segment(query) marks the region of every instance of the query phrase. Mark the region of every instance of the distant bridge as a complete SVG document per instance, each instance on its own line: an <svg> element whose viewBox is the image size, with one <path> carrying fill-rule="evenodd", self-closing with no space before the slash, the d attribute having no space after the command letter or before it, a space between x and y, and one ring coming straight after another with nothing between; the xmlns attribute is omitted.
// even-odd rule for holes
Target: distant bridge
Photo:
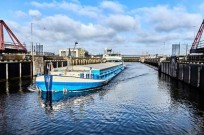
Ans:
<svg viewBox="0 0 204 135"><path fill-rule="evenodd" d="M122 59L126 62L139 62L141 57L144 57L146 55L122 55Z"/></svg>
<svg viewBox="0 0 204 135"><path fill-rule="evenodd" d="M122 55L122 57L126 57L124 58L131 57L143 57L147 55Z"/></svg>

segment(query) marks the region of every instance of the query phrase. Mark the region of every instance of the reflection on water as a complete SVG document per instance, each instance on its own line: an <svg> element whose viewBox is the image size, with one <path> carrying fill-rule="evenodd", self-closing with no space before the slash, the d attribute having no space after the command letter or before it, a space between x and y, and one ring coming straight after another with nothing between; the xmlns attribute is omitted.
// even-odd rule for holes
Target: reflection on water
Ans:
<svg viewBox="0 0 204 135"><path fill-rule="evenodd" d="M38 92L29 92L26 88L34 81L27 79L15 80L0 83L0 134L115 134L165 134L169 135L174 134L204 134L204 96L203 92L181 82L176 81L165 75L164 74L158 75L157 71L151 67L138 63L127 63L127 68L107 85L97 90L81 92L70 92L64 93L58 92L54 93Z"/></svg>
<svg viewBox="0 0 204 135"><path fill-rule="evenodd" d="M54 111L58 110L58 111L63 108L67 106L67 105L72 106L78 105L82 107L85 101L86 102L92 102L94 100L93 95L95 94L99 94L100 97L103 97L105 94L105 89L103 92L103 88L99 88L97 89L89 90L85 91L75 92L49 92L51 91L43 92L39 92L39 97L38 99L42 107L43 107L47 110L51 111L56 110Z"/></svg>
<svg viewBox="0 0 204 135"><path fill-rule="evenodd" d="M170 88L168 89L170 90L166 92L168 92L170 96L172 101L174 102L178 102L184 104L184 103L188 104L192 104L193 106L191 107L198 107L200 111L204 111L204 91L198 89L194 87L184 83L180 81L177 81L164 74L161 74L159 77L160 81L159 82L159 86L166 87Z"/></svg>
<svg viewBox="0 0 204 135"><path fill-rule="evenodd" d="M82 97L88 95L92 93L96 93L98 91L96 90L100 90L100 89L96 89L94 90L77 92L48 92L50 91L44 92L40 92L40 95L43 101L44 100L46 101L51 100L55 102L60 101L64 100L62 101L64 101L69 99L73 97L80 97L80 96Z"/></svg>
<svg viewBox="0 0 204 135"><path fill-rule="evenodd" d="M27 87L32 84L33 84L33 80L29 77L25 77L27 78L23 78L17 79L19 78L13 79L8 80L10 81L4 81L0 82L0 94L4 94L8 95L12 93L16 93L21 92L19 93L23 92L22 93L27 91Z"/></svg>

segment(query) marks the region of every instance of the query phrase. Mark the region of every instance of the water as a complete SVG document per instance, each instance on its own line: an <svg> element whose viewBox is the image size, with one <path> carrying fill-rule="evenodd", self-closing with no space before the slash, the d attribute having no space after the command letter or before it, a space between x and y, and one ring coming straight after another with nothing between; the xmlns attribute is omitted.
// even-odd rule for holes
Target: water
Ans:
<svg viewBox="0 0 204 135"><path fill-rule="evenodd" d="M153 68L139 63L127 63L127 69L125 70L107 85L100 89L79 93L69 93L65 94L61 93L55 93L51 95L46 95L46 93L30 92L25 88L33 82L30 79L14 80L9 83L0 83L0 134L85 134L137 134L161 134L166 135L179 134L204 134L204 95L202 92L182 83L175 81L164 75L158 75L157 71ZM53 101L49 100L52 95Z"/></svg>

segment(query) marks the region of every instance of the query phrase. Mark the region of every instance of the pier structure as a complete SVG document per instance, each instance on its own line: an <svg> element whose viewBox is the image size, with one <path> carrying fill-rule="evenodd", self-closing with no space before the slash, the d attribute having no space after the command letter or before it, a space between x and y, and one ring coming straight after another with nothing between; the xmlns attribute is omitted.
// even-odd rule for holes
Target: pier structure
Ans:
<svg viewBox="0 0 204 135"><path fill-rule="evenodd" d="M15 78L27 77L32 76L32 62L31 60L21 59L16 59L10 60L12 59L8 60L5 59L1 60L0 61L0 81L2 81Z"/></svg>
<svg viewBox="0 0 204 135"><path fill-rule="evenodd" d="M177 79L193 86L202 89L204 89L204 61L181 61L176 57L172 57L170 61L165 61L161 62L160 67L159 65L160 72L168 75L172 77L173 78Z"/></svg>
<svg viewBox="0 0 204 135"><path fill-rule="evenodd" d="M54 56L50 56L36 55L32 56L35 57L32 59L31 57L27 58L28 57L24 54L5 54L0 56L0 81L2 81L15 78L27 77L31 77L37 75L38 73L45 74L47 73L47 65L52 62L53 68L63 67L67 66L67 62L69 61L68 57ZM76 65L82 65L93 64L102 63L102 59L100 58L72 58L70 61L70 62L69 66Z"/></svg>

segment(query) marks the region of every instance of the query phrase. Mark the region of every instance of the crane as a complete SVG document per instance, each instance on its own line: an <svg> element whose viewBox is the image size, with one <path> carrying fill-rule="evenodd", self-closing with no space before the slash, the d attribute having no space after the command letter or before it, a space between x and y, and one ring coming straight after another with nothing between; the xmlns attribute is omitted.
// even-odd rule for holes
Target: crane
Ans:
<svg viewBox="0 0 204 135"><path fill-rule="evenodd" d="M194 40L192 44L192 46L190 50L190 53L204 53L204 46L201 46L204 45L204 43L202 44L201 44L200 40L203 32L204 26L204 20L203 20L201 25Z"/></svg>

